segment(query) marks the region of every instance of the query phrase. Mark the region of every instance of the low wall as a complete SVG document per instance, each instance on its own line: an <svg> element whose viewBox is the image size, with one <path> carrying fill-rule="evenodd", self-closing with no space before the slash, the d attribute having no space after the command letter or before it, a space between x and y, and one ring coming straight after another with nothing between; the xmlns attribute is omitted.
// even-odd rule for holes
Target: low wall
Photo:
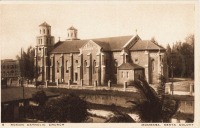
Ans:
<svg viewBox="0 0 200 128"><path fill-rule="evenodd" d="M115 96L99 95L81 95L79 96L85 99L85 100L91 103L98 104L106 105L110 105L114 104L114 105L123 107L127 108L131 107L131 103L126 102L129 101L134 100L133 97L125 97Z"/></svg>

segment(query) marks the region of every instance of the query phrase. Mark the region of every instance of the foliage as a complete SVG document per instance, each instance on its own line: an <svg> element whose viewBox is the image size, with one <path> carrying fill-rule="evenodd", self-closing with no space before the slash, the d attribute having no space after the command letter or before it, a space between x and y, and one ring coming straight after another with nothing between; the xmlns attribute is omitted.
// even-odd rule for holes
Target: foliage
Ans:
<svg viewBox="0 0 200 128"><path fill-rule="evenodd" d="M34 49L31 45L30 48L29 46L26 52L25 51L21 51L21 55L20 56L18 55L16 56L17 60L19 60L21 75L24 77L29 78L27 79L32 80L34 77L34 71L35 73L34 68Z"/></svg>
<svg viewBox="0 0 200 128"><path fill-rule="evenodd" d="M187 77L194 78L194 40L194 35L189 35L185 40L184 42L180 42L180 41L175 43L171 48L169 44L167 47L167 51L166 49L167 55L167 61L169 68L169 76L172 77L172 67L173 69L173 76L178 77Z"/></svg>
<svg viewBox="0 0 200 128"><path fill-rule="evenodd" d="M38 91L32 95L33 100L38 103L40 104L38 105L44 105L45 103L48 99L48 97L47 97L45 92L42 90L40 91Z"/></svg>
<svg viewBox="0 0 200 128"><path fill-rule="evenodd" d="M120 114L116 114L112 117L105 121L105 123L134 123L135 122L128 114L122 113L118 113Z"/></svg>
<svg viewBox="0 0 200 128"><path fill-rule="evenodd" d="M87 111L87 105L86 101L85 101L81 99L77 96L72 94L68 95L63 95L55 99L52 99L48 101L45 107L45 111L44 116L45 114L45 120L48 122L64 122L68 121L73 122L81 122L85 120L88 114Z"/></svg>
<svg viewBox="0 0 200 128"><path fill-rule="evenodd" d="M159 98L159 96L149 85L144 79L139 79L135 81L130 81L130 83L140 90L143 95L144 95L145 99L141 99L133 101L127 101L133 104L132 111L139 113L141 120L145 122L157 122L168 121L171 116L177 111L179 102L174 100L166 100L162 98Z"/></svg>

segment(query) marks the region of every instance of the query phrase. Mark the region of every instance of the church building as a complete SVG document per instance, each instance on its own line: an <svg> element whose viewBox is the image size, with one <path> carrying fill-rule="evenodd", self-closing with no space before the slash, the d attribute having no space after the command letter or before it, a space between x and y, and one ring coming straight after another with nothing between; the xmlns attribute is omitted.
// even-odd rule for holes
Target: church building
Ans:
<svg viewBox="0 0 200 128"><path fill-rule="evenodd" d="M166 50L161 46L156 43L149 40L143 40L137 35L111 37L92 39L82 39L84 40L78 38L78 30L72 26L73 27L68 28L66 34L66 40L55 43L54 38L51 34L51 26L44 22L39 27L39 36L37 36L37 44L35 48L35 66L37 67L38 81L53 83L56 82L66 84L75 84L79 85L81 82L85 85L94 85L95 82L99 86L103 85L107 85L108 81L111 81L113 85L118 84L124 84L124 82L128 82L140 78L144 78L151 84L159 83L159 76L162 75L167 77L167 68L165 52Z"/></svg>

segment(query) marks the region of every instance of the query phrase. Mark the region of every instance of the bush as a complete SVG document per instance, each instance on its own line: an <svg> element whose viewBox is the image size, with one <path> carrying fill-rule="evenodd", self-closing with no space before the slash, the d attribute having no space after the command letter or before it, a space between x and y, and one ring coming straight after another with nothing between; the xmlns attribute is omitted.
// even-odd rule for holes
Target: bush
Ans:
<svg viewBox="0 0 200 128"><path fill-rule="evenodd" d="M38 103L40 104L38 105L44 105L48 98L46 95L46 93L42 90L40 91L38 91L32 95L33 101L37 102Z"/></svg>
<svg viewBox="0 0 200 128"><path fill-rule="evenodd" d="M87 111L87 105L86 101L85 101L81 99L77 96L72 94L68 95L63 95L57 98L49 100L46 105L45 108L45 120L48 122L64 122L68 121L73 122L81 122L85 120L88 114Z"/></svg>

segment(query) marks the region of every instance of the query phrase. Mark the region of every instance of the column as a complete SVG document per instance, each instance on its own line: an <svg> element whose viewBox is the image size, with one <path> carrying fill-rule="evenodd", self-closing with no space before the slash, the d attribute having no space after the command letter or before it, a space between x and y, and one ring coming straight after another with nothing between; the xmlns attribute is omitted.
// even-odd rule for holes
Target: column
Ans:
<svg viewBox="0 0 200 128"><path fill-rule="evenodd" d="M127 86L127 82L125 80L124 85L124 91L126 91Z"/></svg>
<svg viewBox="0 0 200 128"><path fill-rule="evenodd" d="M101 65L100 67L101 63L101 53L98 53L96 54L97 58L96 63L96 65L95 69L96 67L96 72L97 84L98 86L101 85L101 73L100 69Z"/></svg>
<svg viewBox="0 0 200 128"><path fill-rule="evenodd" d="M60 78L59 82L62 83L63 82L62 78L63 80L63 54L61 54L59 60L59 65L60 63L59 67L60 65L59 70L59 74Z"/></svg>
<svg viewBox="0 0 200 128"><path fill-rule="evenodd" d="M44 60L43 64L44 62L43 67L44 65L43 69L44 67L44 83L47 79L47 72L46 68L47 64L47 55L45 54L46 52L46 47L43 47L43 52Z"/></svg>
<svg viewBox="0 0 200 128"><path fill-rule="evenodd" d="M71 52L70 57L70 62L69 73L69 77L72 82L73 80L73 54Z"/></svg>
<svg viewBox="0 0 200 128"><path fill-rule="evenodd" d="M50 82L53 82L54 81L54 77L55 73L54 69L53 65L54 67L54 56L53 54L50 58L50 62L51 60L50 65L50 73L49 71L50 75Z"/></svg>
<svg viewBox="0 0 200 128"><path fill-rule="evenodd" d="M92 81L92 74L91 67L92 69L91 62L92 64L91 59L91 53L89 53L87 54L88 58L87 56L88 60L87 58L88 61L86 69L88 74L88 81L89 83L87 84L91 85L93 84Z"/></svg>
<svg viewBox="0 0 200 128"><path fill-rule="evenodd" d="M79 56L78 63L79 61L77 69L78 70L77 74L78 72L78 81L77 79L78 84L81 84L81 79L83 78L82 75L83 62L82 61L82 54L80 54L79 53L78 58Z"/></svg>
<svg viewBox="0 0 200 128"><path fill-rule="evenodd" d="M50 77L49 82L52 82L53 80L53 68L54 67L50 66Z"/></svg>
<svg viewBox="0 0 200 128"><path fill-rule="evenodd" d="M105 58L104 53L101 53L101 84L106 84L104 83L105 81Z"/></svg>
<svg viewBox="0 0 200 128"><path fill-rule="evenodd" d="M161 56L160 49L157 55L158 59L158 68L157 66L158 72L158 80L156 81L161 82L161 79L160 78L162 74L161 69Z"/></svg>
<svg viewBox="0 0 200 128"><path fill-rule="evenodd" d="M147 82L150 83L150 71L149 73L150 69L149 64L150 64L149 57L149 51L145 51L145 53L147 60L147 64L145 66L145 74ZM152 82L152 81L151 80L151 82Z"/></svg>

